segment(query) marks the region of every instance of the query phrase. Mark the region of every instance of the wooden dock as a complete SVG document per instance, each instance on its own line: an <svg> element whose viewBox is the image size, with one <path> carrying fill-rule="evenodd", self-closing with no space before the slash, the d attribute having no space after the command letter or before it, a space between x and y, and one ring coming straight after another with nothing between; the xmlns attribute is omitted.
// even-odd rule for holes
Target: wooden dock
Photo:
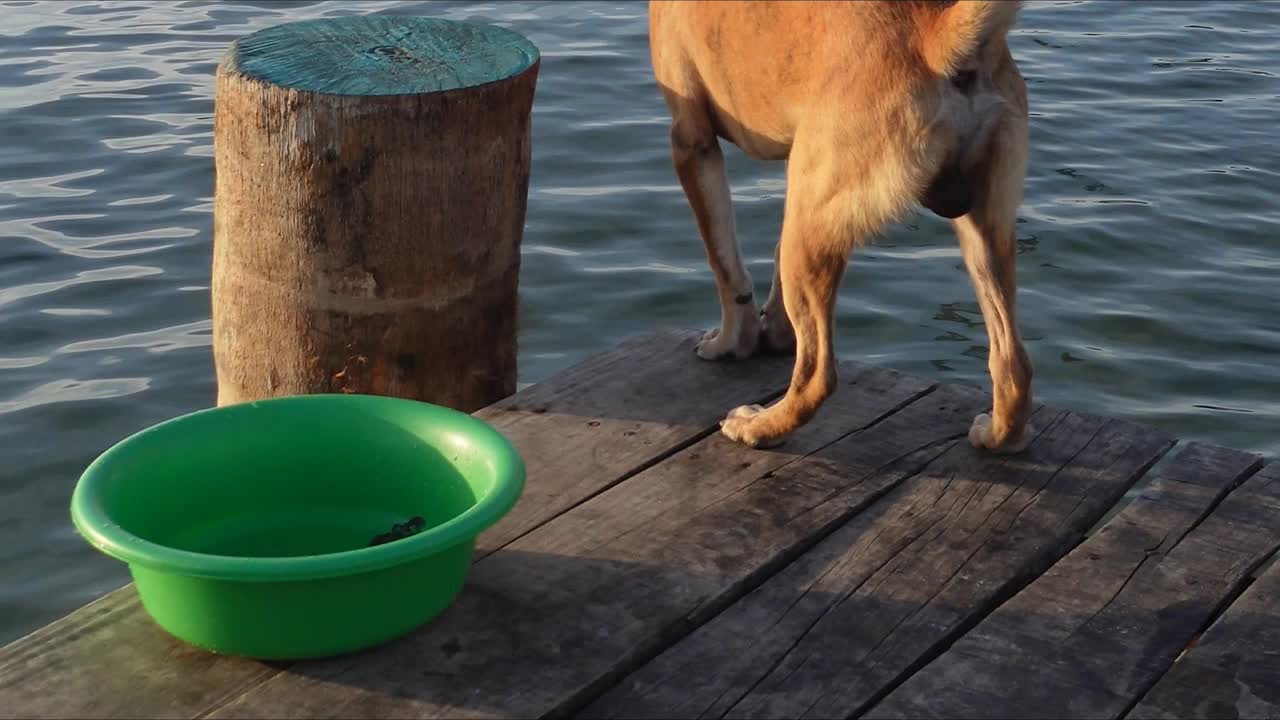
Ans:
<svg viewBox="0 0 1280 720"><path fill-rule="evenodd" d="M963 439L973 416L990 402L986 393L868 366L843 364L840 389L811 423L779 449L751 451L723 439L716 424L729 407L778 397L789 379L789 357L719 365L694 358L695 332L664 332L635 339L481 411L520 448L529 466L527 492L511 514L480 539L476 565L458 602L431 625L375 651L321 661L277 665L212 655L180 644L153 625L128 586L0 650L0 716L9 717L779 717L949 717L1280 718L1280 563L1251 579L1280 545L1280 466L1247 453L1192 442L1152 474L1149 468L1174 447L1176 438L1151 428L1065 409L1039 407L1034 422L1039 434L1025 454L1004 458L974 451ZM1142 491L1098 530L1090 532L1139 481Z"/></svg>

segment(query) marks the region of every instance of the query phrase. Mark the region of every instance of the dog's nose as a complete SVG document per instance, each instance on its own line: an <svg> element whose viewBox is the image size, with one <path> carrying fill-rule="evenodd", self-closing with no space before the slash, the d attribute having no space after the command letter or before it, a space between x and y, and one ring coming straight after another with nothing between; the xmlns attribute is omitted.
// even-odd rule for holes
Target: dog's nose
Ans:
<svg viewBox="0 0 1280 720"><path fill-rule="evenodd" d="M963 70L956 73L951 79L952 85L962 92L967 93L972 89L977 77L977 70Z"/></svg>

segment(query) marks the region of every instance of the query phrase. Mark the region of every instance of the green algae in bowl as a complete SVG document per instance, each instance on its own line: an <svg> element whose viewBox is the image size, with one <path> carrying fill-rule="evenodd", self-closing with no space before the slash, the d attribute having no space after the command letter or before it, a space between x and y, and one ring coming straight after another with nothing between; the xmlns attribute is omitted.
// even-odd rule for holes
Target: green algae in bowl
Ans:
<svg viewBox="0 0 1280 720"><path fill-rule="evenodd" d="M397 398L349 394L320 394L285 397L208 409L169 420L124 439L97 458L80 477L72 497L71 514L76 528L94 547L128 565L144 608L162 628L185 642L218 653L276 661L331 656L379 645L424 625L455 600L470 569L476 536L510 511L524 489L525 469L519 453L496 429L478 418L441 406Z"/></svg>

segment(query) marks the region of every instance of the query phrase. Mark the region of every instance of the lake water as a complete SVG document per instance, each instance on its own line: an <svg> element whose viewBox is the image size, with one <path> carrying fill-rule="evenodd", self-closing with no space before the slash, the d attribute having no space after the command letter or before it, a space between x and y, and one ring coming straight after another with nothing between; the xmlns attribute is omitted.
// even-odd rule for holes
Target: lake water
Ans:
<svg viewBox="0 0 1280 720"><path fill-rule="evenodd" d="M213 76L220 53L237 37L275 23L322 16L387 11L498 23L526 34L544 53L534 110L533 164L522 272L521 382L535 382L624 338L660 325L709 326L719 320L713 284L688 208L670 167L665 109L648 65L646 5L642 2L80 2L0 2L0 643L7 642L127 582L124 566L91 550L68 522L69 495L80 472L102 450L133 431L215 402L209 321ZM1183 436L1269 454L1280 454L1280 145L1275 139L1280 116L1280 2L1107 1L1030 3L1010 41L1030 88L1033 148L1019 234L1020 317L1035 368L1038 400L1149 423ZM853 257L839 301L838 347L842 356L950 381L986 384L986 333L953 237L943 221L922 214L890 229ZM766 294L783 205L783 167L751 161L728 151L740 236L761 296Z"/></svg>

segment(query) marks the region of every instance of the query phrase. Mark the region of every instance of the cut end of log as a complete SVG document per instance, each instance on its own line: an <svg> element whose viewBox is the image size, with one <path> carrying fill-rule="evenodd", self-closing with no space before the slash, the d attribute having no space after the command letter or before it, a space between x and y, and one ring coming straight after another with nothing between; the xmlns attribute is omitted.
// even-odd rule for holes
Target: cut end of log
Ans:
<svg viewBox="0 0 1280 720"><path fill-rule="evenodd" d="M540 59L538 49L522 35L497 26L432 18L380 15L368 15L300 21L267 28L236 40L223 57L218 73L236 73L274 86L324 94L350 96L378 96L416 94L464 89L507 79L526 71Z"/></svg>

